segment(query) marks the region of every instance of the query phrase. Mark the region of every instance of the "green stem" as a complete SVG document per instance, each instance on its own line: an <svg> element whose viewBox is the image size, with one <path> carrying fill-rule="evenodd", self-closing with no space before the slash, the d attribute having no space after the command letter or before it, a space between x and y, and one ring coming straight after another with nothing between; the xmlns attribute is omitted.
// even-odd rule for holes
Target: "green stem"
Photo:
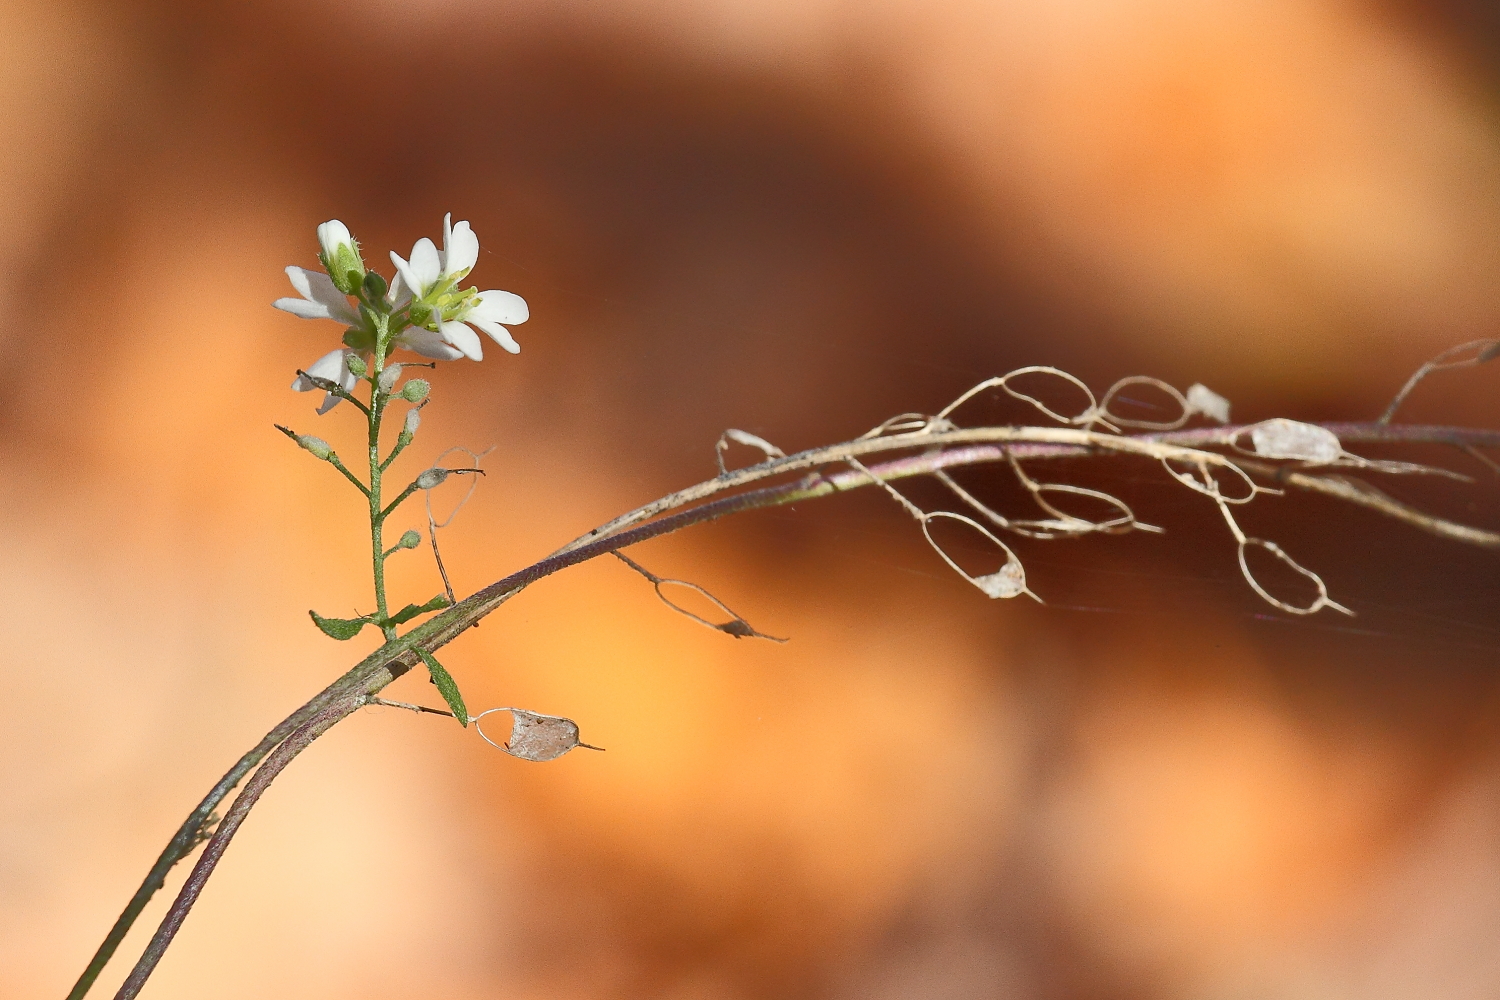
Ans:
<svg viewBox="0 0 1500 1000"><path fill-rule="evenodd" d="M420 488L417 482L413 481L402 493L385 508L381 512L381 517L382 521L392 513L403 502Z"/></svg>
<svg viewBox="0 0 1500 1000"><path fill-rule="evenodd" d="M352 483L357 488L364 494L369 495L369 491L363 483L347 469L336 454L330 454L328 461Z"/></svg>
<svg viewBox="0 0 1500 1000"><path fill-rule="evenodd" d="M389 467L411 442L412 438L404 433L398 439L398 440L392 451L382 463L380 467L382 471Z"/></svg>
<svg viewBox="0 0 1500 1000"><path fill-rule="evenodd" d="M390 618L385 586L385 556L383 542L384 513L381 503L381 489L384 466L380 458L380 431L382 418L389 396L380 390L379 379L385 365L387 326L381 323L381 328L377 330L376 345L368 377L371 387L371 401L368 418L368 450L370 474L368 494L372 552L373 578L379 618L383 620ZM387 623L382 627L387 642L397 638L396 627Z"/></svg>

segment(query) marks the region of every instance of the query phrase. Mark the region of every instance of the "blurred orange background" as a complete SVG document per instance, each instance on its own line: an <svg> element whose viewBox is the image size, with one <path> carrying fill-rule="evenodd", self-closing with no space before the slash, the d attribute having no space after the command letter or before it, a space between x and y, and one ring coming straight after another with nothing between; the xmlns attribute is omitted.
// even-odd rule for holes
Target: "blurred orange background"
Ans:
<svg viewBox="0 0 1500 1000"><path fill-rule="evenodd" d="M357 415L286 391L293 373L336 345L337 328L272 311L288 264L315 265L315 225L342 218L379 266L454 215L471 220L484 248L473 280L527 297L522 355L442 365L407 474L453 444L495 449L477 496L443 537L456 587L470 593L634 505L711 475L719 431L743 426L791 451L855 435L892 413L935 410L975 381L1024 364L1059 364L1101 389L1127 373L1206 383L1233 400L1237 418L1369 418L1425 357L1496 328L1500 266L1499 22L1482 5L1276 0L1253 2L657 2L12 3L0 43L0 321L4 735L0 739L0 996L62 996L179 821L241 751L373 645L332 643L306 620L370 606L358 498L271 427L281 422L352 449ZM1359 618L1288 619L1254 599L1216 512L1148 467L1100 472L1168 535L1016 545L1043 605L988 601L942 566L900 509L872 494L739 517L634 549L654 572L699 581L786 645L731 640L675 617L620 563L601 559L531 588L444 653L473 706L514 705L572 717L604 752L524 764L439 720L368 708L293 764L252 815L145 993L147 997L1042 998L1495 996L1500 986L1500 779L1495 558L1303 496L1261 499L1242 519L1316 569ZM1409 418L1496 427L1493 371L1434 380L1412 401ZM1472 486L1395 483L1392 491L1481 524L1500 523L1493 475ZM424 549L392 559L394 600L424 600L439 588ZM111 995L181 882L182 865L94 992ZM391 696L436 701L414 675Z"/></svg>

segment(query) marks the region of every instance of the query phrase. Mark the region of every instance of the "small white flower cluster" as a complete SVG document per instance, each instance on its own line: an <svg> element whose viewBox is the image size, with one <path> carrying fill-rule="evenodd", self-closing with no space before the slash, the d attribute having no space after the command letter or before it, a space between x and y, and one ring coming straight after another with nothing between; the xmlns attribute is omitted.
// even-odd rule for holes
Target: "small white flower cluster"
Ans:
<svg viewBox="0 0 1500 1000"><path fill-rule="evenodd" d="M357 356L366 364L354 364L362 373L378 346L382 355L397 346L437 360L483 359L482 341L472 327L480 329L511 354L521 350L505 325L525 322L530 315L525 299L508 291L458 287L478 260L479 243L467 220L452 225L451 214L445 217L442 251L425 237L415 243L409 259L390 253L397 275L388 286L381 276L365 268L358 246L344 223L334 219L318 227L322 272L291 266L285 270L300 298L284 297L272 304L301 318L334 320L348 327L344 335L345 348L328 353L309 366L291 387L306 392L320 387L314 379L335 383L346 393L353 389L361 376L350 370L349 358ZM329 392L318 412L323 414L339 402L340 396Z"/></svg>

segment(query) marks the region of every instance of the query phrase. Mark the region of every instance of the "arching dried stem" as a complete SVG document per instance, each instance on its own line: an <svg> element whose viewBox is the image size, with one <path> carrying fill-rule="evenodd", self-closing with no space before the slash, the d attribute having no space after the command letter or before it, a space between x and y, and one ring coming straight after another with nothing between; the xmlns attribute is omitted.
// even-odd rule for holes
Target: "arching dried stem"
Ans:
<svg viewBox="0 0 1500 1000"><path fill-rule="evenodd" d="M1484 338L1465 343L1446 350L1424 364L1409 378L1377 421L1381 424L1389 424L1400 406L1423 379L1436 372L1450 369L1472 367L1489 362L1500 356L1500 340L1493 338Z"/></svg>
<svg viewBox="0 0 1500 1000"><path fill-rule="evenodd" d="M1318 466L1256 454L1223 455L1249 427L1228 426L1121 434L1115 425L1136 426L1105 411L1115 389L1100 404L1079 380L1054 368L1027 368L979 384L934 416L903 413L856 439L780 457L749 437L728 439L760 448L769 457L756 465L730 471L648 503L582 535L544 559L495 582L376 650L275 728L234 766L189 816L152 869L68 998L79 1000L174 863L187 855L211 821L213 811L254 767L266 761L209 840L209 847L189 881L196 889L180 897L126 985L137 991L184 916L201 884L256 795L307 742L422 661L420 656L443 647L532 583L588 559L723 516L878 485L917 519L936 552L968 581L993 598L1030 594L1018 556L973 517L949 511L924 512L891 485L904 478L934 476L991 525L1035 538L1147 528L1122 501L1102 492L1034 480L1020 464L1062 457L1142 459L1161 464L1172 478L1211 499L1222 513L1239 550L1239 562L1248 585L1264 600L1287 613L1305 615L1326 608L1351 613L1330 599L1322 580L1271 542L1243 534L1230 509L1263 493L1285 486L1346 501L1453 541L1500 550L1500 533L1421 512L1360 481L1325 469L1349 467L1347 445L1361 443L1437 443L1473 451L1500 447L1500 432L1449 427L1391 425L1390 416L1423 375L1443 368L1479 364L1500 354L1496 341L1478 341L1437 358L1410 380L1380 422L1318 425L1341 441L1338 464ZM947 470L1004 461L1053 519L1025 522L1005 519L956 485ZM950 418L962 404L984 389L997 386L1065 426L959 426ZM964 570L931 538L933 520L955 520L980 534L1007 556L998 572L975 577ZM1314 584L1319 597L1304 608L1271 595L1251 574L1244 554L1251 546L1263 549ZM1084 390L1089 407L1068 417L1008 385L1014 377L1034 373L1053 375ZM1042 497L1048 492L1088 496L1116 506L1121 516L1096 523L1070 516ZM702 623L725 632L744 620L695 584L660 579L634 564L656 587L669 583L695 589L734 618L727 628L666 603ZM1431 468L1405 463L1359 459L1360 470L1383 474L1431 474ZM1227 402L1198 393L1207 402L1194 412L1227 414ZM1246 491L1225 496L1219 475L1240 481ZM1475 351L1472 358L1451 361L1462 349ZM441 527L429 510L429 531Z"/></svg>

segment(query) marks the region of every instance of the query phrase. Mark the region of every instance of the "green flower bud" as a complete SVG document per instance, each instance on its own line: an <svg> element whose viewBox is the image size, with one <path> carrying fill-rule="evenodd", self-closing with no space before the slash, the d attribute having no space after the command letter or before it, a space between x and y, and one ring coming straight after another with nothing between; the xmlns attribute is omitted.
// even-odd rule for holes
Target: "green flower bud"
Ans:
<svg viewBox="0 0 1500 1000"><path fill-rule="evenodd" d="M415 549L421 542L421 536L417 531L408 529L401 537L396 546L402 549Z"/></svg>
<svg viewBox="0 0 1500 1000"><path fill-rule="evenodd" d="M374 338L368 329L357 327L350 327L343 335L343 343L350 348L357 351L370 351L374 349Z"/></svg>
<svg viewBox="0 0 1500 1000"><path fill-rule="evenodd" d="M346 366L349 372L357 378L363 378L367 373L367 365L364 359L358 355L351 355L346 358Z"/></svg>
<svg viewBox="0 0 1500 1000"><path fill-rule="evenodd" d="M449 469L438 467L434 467L423 472L417 477L416 484L419 489L429 490L441 485L449 475Z"/></svg>
<svg viewBox="0 0 1500 1000"><path fill-rule="evenodd" d="M298 444L317 458L325 461L330 460L334 453L330 445L321 438L310 435L299 435L296 439Z"/></svg>
<svg viewBox="0 0 1500 1000"><path fill-rule="evenodd" d="M416 378L409 381L402 387L401 397L409 402L419 403L429 395L430 385L425 379Z"/></svg>
<svg viewBox="0 0 1500 1000"><path fill-rule="evenodd" d="M382 299L387 294L388 286L384 278L378 272L370 271L365 274L363 281L365 292L367 297L374 300Z"/></svg>

